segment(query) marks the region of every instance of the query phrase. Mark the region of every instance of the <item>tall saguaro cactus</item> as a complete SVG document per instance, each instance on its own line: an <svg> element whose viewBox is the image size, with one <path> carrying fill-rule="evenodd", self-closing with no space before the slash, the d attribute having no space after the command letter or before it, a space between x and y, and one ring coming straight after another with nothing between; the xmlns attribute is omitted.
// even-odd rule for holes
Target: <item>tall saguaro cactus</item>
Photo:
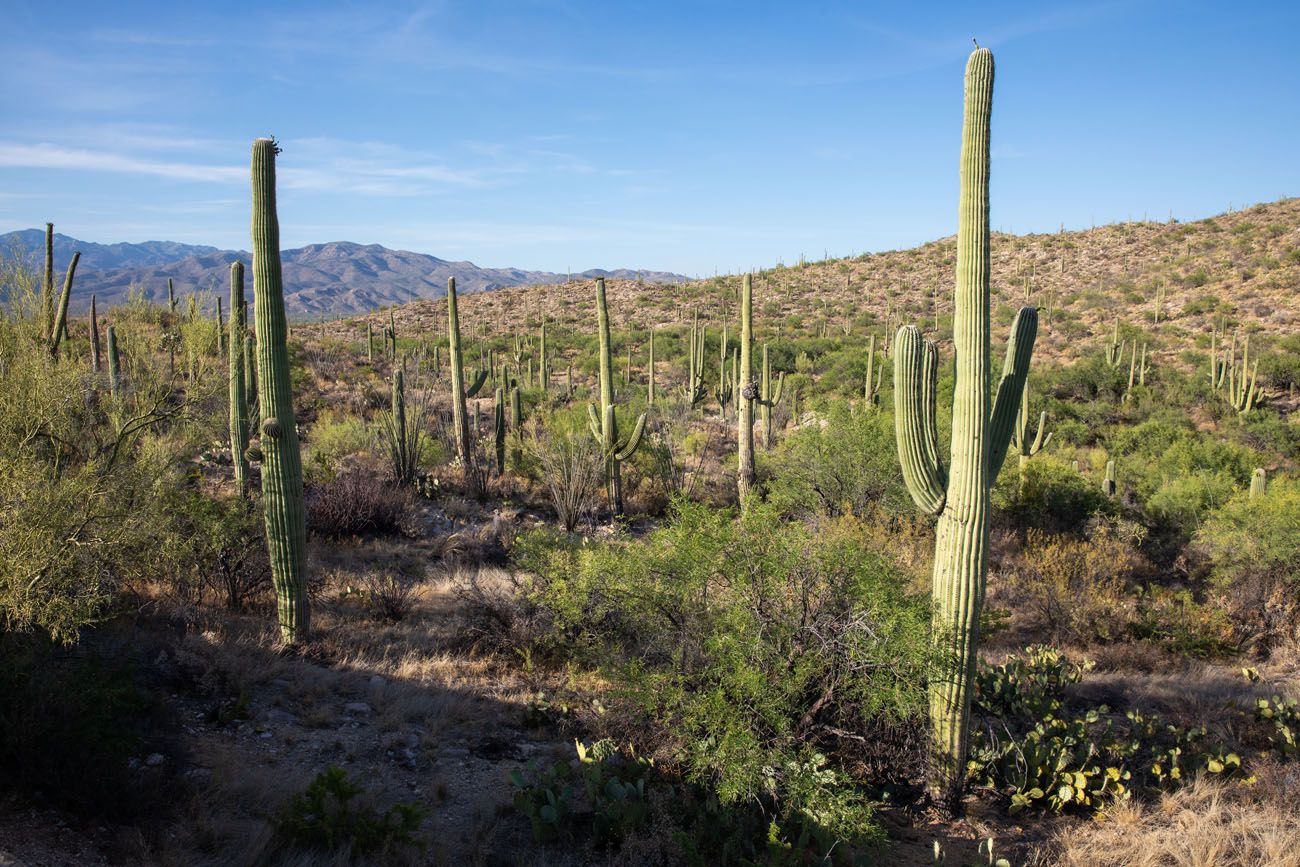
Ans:
<svg viewBox="0 0 1300 867"><path fill-rule="evenodd" d="M992 52L977 47L966 67L953 335L957 360L953 406L951 460L946 468L939 459L936 414L937 347L911 325L897 331L895 356L896 434L905 483L920 510L938 517L932 592L934 607L933 637L942 659L930 683L930 711L933 745L930 788L940 802L954 807L963 790L980 613L984 594L988 555L990 486L1003 461L1011 437L1036 336L1037 314L1033 307L1023 307L1016 316L995 401L990 407L990 318L989 145L994 66Z"/></svg>
<svg viewBox="0 0 1300 867"><path fill-rule="evenodd" d="M1018 455L1018 466L1019 482L1022 490L1025 484L1027 463L1050 443L1053 432L1046 432L1046 410L1040 412L1036 435L1030 440L1029 435L1029 384L1026 378L1011 437L1011 442Z"/></svg>
<svg viewBox="0 0 1300 867"><path fill-rule="evenodd" d="M738 372L741 389L737 398L738 424L738 491L741 502L745 501L756 480L754 461L753 410L755 399L759 397L758 388L752 377L752 278L750 274L745 274L742 286L741 310L742 322L739 355L739 368Z"/></svg>
<svg viewBox="0 0 1300 867"><path fill-rule="evenodd" d="M272 138L259 138L253 143L251 165L253 274L261 428L262 489L266 531L281 637L287 645L306 640L311 629L306 577L304 500L300 452L293 405L284 304L276 198L275 158L280 149Z"/></svg>
<svg viewBox="0 0 1300 867"><path fill-rule="evenodd" d="M121 375L120 358L114 325L108 324L106 332L106 350L108 358L108 367L110 390L110 394L115 400L121 396Z"/></svg>
<svg viewBox="0 0 1300 867"><path fill-rule="evenodd" d="M772 409L781 402L784 383L784 373L779 373L774 391L771 380L768 351L768 347L765 342L762 349L762 374L759 395L756 400L760 407L763 432L763 443L764 449L770 449L772 444Z"/></svg>
<svg viewBox="0 0 1300 867"><path fill-rule="evenodd" d="M71 292L76 269L80 256L80 252L74 252L66 274L64 283L57 310L57 316L54 321L49 342L49 350L51 357L57 358L62 340L67 330L67 318Z"/></svg>
<svg viewBox="0 0 1300 867"><path fill-rule="evenodd" d="M93 292L91 297L89 325L91 348L91 360L92 372L99 374L102 365L101 361L100 340L96 301L96 296Z"/></svg>
<svg viewBox="0 0 1300 867"><path fill-rule="evenodd" d="M231 264L230 274L229 348L228 361L229 422L232 460L237 493L242 500L247 494L247 478L248 466L246 454L249 438L249 425L246 388L245 345L247 324L244 285L245 276L243 262L236 261Z"/></svg>
<svg viewBox="0 0 1300 867"><path fill-rule="evenodd" d="M43 340L50 341L54 318L53 247L54 223L46 223L44 266L41 299L41 335Z"/></svg>
<svg viewBox="0 0 1300 867"><path fill-rule="evenodd" d="M646 412L639 416L630 435L625 439L620 439L614 400L609 319L604 278L597 278L596 286L599 340L599 373L600 405L599 416L594 405L588 404L589 424L593 436L600 441L604 458L607 493L612 512L616 516L623 514L621 464L635 454L641 442L646 420Z"/></svg>
<svg viewBox="0 0 1300 867"><path fill-rule="evenodd" d="M453 420L453 427L459 459L467 466L473 457L466 404L466 399L474 397L478 394L487 378L487 370L480 371L474 382L467 389L465 384L455 281L455 277L449 277L447 293L448 317L449 361L451 371L451 381Z"/></svg>

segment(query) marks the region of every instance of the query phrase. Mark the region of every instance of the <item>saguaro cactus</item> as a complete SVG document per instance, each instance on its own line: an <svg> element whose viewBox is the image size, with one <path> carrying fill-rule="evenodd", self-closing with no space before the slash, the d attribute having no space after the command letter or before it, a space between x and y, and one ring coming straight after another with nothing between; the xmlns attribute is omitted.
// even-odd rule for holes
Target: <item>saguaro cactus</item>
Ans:
<svg viewBox="0 0 1300 867"><path fill-rule="evenodd" d="M705 334L698 321L698 313L694 313L690 328L688 346L688 375L687 380L683 387L683 393L692 408L706 397L707 391L703 377Z"/></svg>
<svg viewBox="0 0 1300 867"><path fill-rule="evenodd" d="M66 333L67 327L67 317L70 298L75 272L81 253L75 251L66 273L65 280L59 301L57 316L53 324L49 344L49 350L51 357L57 357L62 340Z"/></svg>
<svg viewBox="0 0 1300 867"><path fill-rule="evenodd" d="M1106 462L1105 475L1102 485L1103 491L1108 497L1114 497L1117 493L1117 484L1115 470L1115 463L1113 459Z"/></svg>
<svg viewBox="0 0 1300 867"><path fill-rule="evenodd" d="M784 373L779 373L774 391L771 380L768 351L768 346L764 343L762 351L762 375L759 394L756 401L760 407L760 412L763 430L763 445L765 450L771 448L772 438L772 410L782 399L784 380Z"/></svg>
<svg viewBox="0 0 1300 867"><path fill-rule="evenodd" d="M596 285L599 338L599 372L600 406L599 414L594 405L588 404L589 422L592 435L601 442L605 465L607 493L612 512L616 516L623 514L621 464L633 456L641 442L647 416L644 412L639 416L630 435L625 439L620 439L614 402L609 319L604 278L597 278Z"/></svg>
<svg viewBox="0 0 1300 867"><path fill-rule="evenodd" d="M876 345L876 338L873 334L869 336L867 363L867 371L864 386L864 403L867 408L878 406L881 376L879 372L880 366L877 360Z"/></svg>
<svg viewBox="0 0 1300 867"><path fill-rule="evenodd" d="M895 344L896 437L905 482L919 509L938 518L932 593L934 605L933 639L943 656L930 684L930 713L934 754L931 769L931 790L940 803L955 805L963 789L980 614L984 593L988 553L990 485L1002 463L1011 437L1036 334L1037 310L1025 306L1016 316L996 397L990 408L990 328L989 131L994 71L993 55L979 47L971 54L966 70L953 336L957 360L953 407L951 460L948 468L939 461L936 416L937 347L911 325L899 329Z"/></svg>
<svg viewBox="0 0 1300 867"><path fill-rule="evenodd" d="M92 371L97 374L101 371L101 362L100 339L96 303L96 297L93 292L91 296L89 327L91 347L91 361Z"/></svg>
<svg viewBox="0 0 1300 867"><path fill-rule="evenodd" d="M175 314L176 310L176 301L174 291L173 278L167 278L167 292L169 313Z"/></svg>
<svg viewBox="0 0 1300 867"><path fill-rule="evenodd" d="M110 324L107 328L106 339L106 349L108 357L108 366L110 389L111 396L116 399L120 397L121 389L121 376L120 359L114 326Z"/></svg>
<svg viewBox="0 0 1300 867"><path fill-rule="evenodd" d="M1029 414L1029 385L1027 378L1023 388L1015 423L1012 432L1011 442L1018 455L1018 469L1020 486L1024 487L1026 468L1029 460L1049 444L1052 437L1052 432L1045 432L1047 411L1040 411L1036 433L1031 442L1028 436Z"/></svg>
<svg viewBox="0 0 1300 867"><path fill-rule="evenodd" d="M53 223L46 223L44 266L41 299L41 337L48 343L52 337L51 332L55 316L55 307L53 273L53 244L54 228Z"/></svg>
<svg viewBox="0 0 1300 867"><path fill-rule="evenodd" d="M742 322L739 355L739 380L742 385L738 399L738 491L741 502L745 501L756 480L754 462L753 415L754 402L760 395L752 374L752 278L750 274L745 274L742 285L741 312Z"/></svg>
<svg viewBox="0 0 1300 867"><path fill-rule="evenodd" d="M1264 468L1256 468L1253 472L1249 490L1249 499L1254 500L1265 495L1267 490L1267 475Z"/></svg>
<svg viewBox="0 0 1300 867"><path fill-rule="evenodd" d="M1115 319L1112 337L1110 342L1106 348L1106 359L1108 364L1112 367L1117 367L1122 363L1122 359L1127 341L1120 339L1119 324L1118 319Z"/></svg>
<svg viewBox="0 0 1300 867"><path fill-rule="evenodd" d="M494 448L496 464L497 475L504 473L506 450L506 424L504 400L504 389L501 385L495 389L494 413Z"/></svg>
<svg viewBox="0 0 1300 867"><path fill-rule="evenodd" d="M253 143L251 164L252 196L252 244L258 378L260 395L262 486L266 533L282 641L291 645L309 637L310 618L306 579L305 524L301 462L293 403L285 317L276 198L275 158L280 149L272 138L260 138Z"/></svg>
<svg viewBox="0 0 1300 867"><path fill-rule="evenodd" d="M241 261L231 263L230 275L229 348L228 361L229 427L234 478L238 495L243 499L247 494L247 477L248 465L246 455L249 438L249 424L246 389L245 346L247 324L244 285L244 267Z"/></svg>
<svg viewBox="0 0 1300 867"><path fill-rule="evenodd" d="M466 399L474 397L478 394L487 378L487 370L480 371L468 389L465 385L455 282L455 277L449 277L447 293L448 318L449 360L451 371L451 382L453 417L453 426L459 458L467 466L473 457L466 405Z"/></svg>
<svg viewBox="0 0 1300 867"><path fill-rule="evenodd" d="M655 400L655 330L652 325L650 332L648 353L647 376L647 407L653 407Z"/></svg>

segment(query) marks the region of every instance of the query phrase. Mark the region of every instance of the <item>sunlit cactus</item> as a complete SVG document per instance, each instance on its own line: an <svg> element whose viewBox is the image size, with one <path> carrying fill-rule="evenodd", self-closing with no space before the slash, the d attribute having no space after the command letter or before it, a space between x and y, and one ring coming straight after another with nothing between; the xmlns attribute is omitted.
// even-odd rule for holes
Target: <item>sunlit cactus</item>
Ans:
<svg viewBox="0 0 1300 867"><path fill-rule="evenodd" d="M67 270L61 295L58 303L57 314L53 324L48 345L51 357L57 357L59 352L62 341L66 334L69 303L75 273L81 253L75 251Z"/></svg>
<svg viewBox="0 0 1300 867"><path fill-rule="evenodd" d="M596 289L599 338L599 371L600 409L588 404L589 422L592 435L600 442L605 462L605 473L608 501L615 517L623 514L621 464L633 456L641 443L646 420L646 412L639 416L630 434L625 438L620 437L614 403L612 364L610 352L610 338L609 319L604 278L596 278Z"/></svg>
<svg viewBox="0 0 1300 867"><path fill-rule="evenodd" d="M989 133L994 71L993 56L987 49L976 48L966 68L953 330L956 358L950 463L946 467L939 459L936 405L938 350L917 328L907 325L898 331L895 343L896 434L905 483L918 507L927 514L938 516L933 583L934 637L942 656L930 684L930 715L934 752L931 768L931 791L942 805L956 806L964 786L979 625L986 575L989 538L990 486L1002 464L1014 428L1036 335L1037 315L1033 307L1022 308L1015 318L1000 382L990 407L990 328Z"/></svg>
<svg viewBox="0 0 1300 867"><path fill-rule="evenodd" d="M1249 500L1255 500L1265 495L1267 491L1267 474L1264 468L1257 468L1253 471L1249 491Z"/></svg>
<svg viewBox="0 0 1300 867"><path fill-rule="evenodd" d="M473 460L473 454L466 403L466 399L476 397L487 379L488 370L480 370L468 389L465 384L455 281L455 277L449 277L447 287L449 358L450 364L453 419L453 430L459 459L467 465Z"/></svg>
<svg viewBox="0 0 1300 867"><path fill-rule="evenodd" d="M274 140L265 138L255 140L252 150L252 243L259 394L261 413L262 492L266 531L281 637L287 645L305 641L311 631L306 576L304 499L300 452L294 412L284 304L276 198L275 158L279 150Z"/></svg>
<svg viewBox="0 0 1300 867"><path fill-rule="evenodd" d="M784 385L784 372L780 373L774 390L771 381L771 375L769 363L768 346L764 344L762 350L762 372L758 397L755 399L760 408L760 412L763 430L763 444L765 449L770 449L772 442L772 410L781 401Z"/></svg>

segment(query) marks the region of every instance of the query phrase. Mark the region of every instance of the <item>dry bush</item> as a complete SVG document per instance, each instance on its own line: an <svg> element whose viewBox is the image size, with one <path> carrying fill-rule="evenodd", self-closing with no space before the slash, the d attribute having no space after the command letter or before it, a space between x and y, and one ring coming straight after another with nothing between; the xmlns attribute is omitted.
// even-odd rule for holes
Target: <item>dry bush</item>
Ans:
<svg viewBox="0 0 1300 867"><path fill-rule="evenodd" d="M583 433L564 433L544 432L535 427L530 447L541 468L541 473L557 516L566 532L573 532L579 522L593 513L603 480L603 469L599 447L593 439Z"/></svg>
<svg viewBox="0 0 1300 867"><path fill-rule="evenodd" d="M1054 642L1086 644L1125 637L1137 617L1136 606L1126 591L1129 580L1142 565L1142 560L1129 545L1103 529L1084 540L1064 535L1052 535L1031 529L1021 550L1004 564L1011 590L1020 597L1017 607L1029 614Z"/></svg>
<svg viewBox="0 0 1300 867"><path fill-rule="evenodd" d="M335 539L364 535L399 534L413 507L412 493L407 489L397 487L360 468L353 468L344 471L331 480L311 485L306 493L307 529L314 535Z"/></svg>
<svg viewBox="0 0 1300 867"><path fill-rule="evenodd" d="M1260 775L1260 783L1250 786L1201 777L1188 786L1161 797L1157 803L1121 802L1110 807L1102 821L1071 826L1053 840L1058 867L1269 867L1300 867L1300 811L1292 794L1300 775L1293 766L1288 772L1275 767Z"/></svg>
<svg viewBox="0 0 1300 867"><path fill-rule="evenodd" d="M367 604L372 616L382 620L397 622L406 619L413 609L416 586L417 582L405 576L386 572L366 574L362 581L366 594Z"/></svg>

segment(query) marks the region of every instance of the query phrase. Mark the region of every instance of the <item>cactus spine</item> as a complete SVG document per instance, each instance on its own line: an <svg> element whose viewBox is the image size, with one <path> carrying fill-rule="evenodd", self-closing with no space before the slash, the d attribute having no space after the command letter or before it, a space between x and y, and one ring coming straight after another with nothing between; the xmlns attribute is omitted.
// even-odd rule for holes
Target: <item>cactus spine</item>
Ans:
<svg viewBox="0 0 1300 867"><path fill-rule="evenodd" d="M61 343L67 329L67 317L70 298L75 272L81 253L75 251L66 273L65 280L58 305L57 317L54 321L49 342L49 351L52 358L57 358Z"/></svg>
<svg viewBox="0 0 1300 867"><path fill-rule="evenodd" d="M279 148L271 138L256 139L252 148L252 247L259 392L261 415L262 488L267 540L282 640L288 645L306 640L311 630L306 581L305 524L301 463L294 411L285 319L276 196L275 158Z"/></svg>
<svg viewBox="0 0 1300 867"><path fill-rule="evenodd" d="M96 297L92 292L91 298L89 331L90 329L91 358L92 371L97 374L101 371L101 365L100 338L97 314Z"/></svg>
<svg viewBox="0 0 1300 867"><path fill-rule="evenodd" d="M612 364L611 360L609 319L604 278L597 278L596 285L599 338L599 372L600 406L599 416L594 405L588 404L589 423L593 436L601 442L605 463L607 493L611 509L616 516L623 514L621 464L635 453L641 442L646 419L646 412L639 416L630 435L624 440L620 440L614 403Z"/></svg>
<svg viewBox="0 0 1300 867"><path fill-rule="evenodd" d="M466 403L466 399L476 397L487 378L487 370L480 371L469 388L465 386L459 324L455 278L449 276L447 285L449 360L451 371L451 381L453 420L453 427L459 459L468 466L472 458L471 442Z"/></svg>
<svg viewBox="0 0 1300 867"><path fill-rule="evenodd" d="M234 478L238 495L242 499L247 496L247 477L248 465L245 453L248 447L249 433L245 365L246 311L244 287L244 267L241 261L231 263L230 274L229 350L228 378L229 408L229 427Z"/></svg>
<svg viewBox="0 0 1300 867"><path fill-rule="evenodd" d="M756 480L754 462L753 415L754 400L759 396L752 374L752 279L749 273L743 278L741 306L742 325L741 330L739 380L742 386L738 401L738 492L741 503L745 502Z"/></svg>
<svg viewBox="0 0 1300 867"><path fill-rule="evenodd" d="M1249 499L1254 500L1265 495L1267 490L1267 477L1265 469L1261 468L1257 468L1253 471L1249 491Z"/></svg>
<svg viewBox="0 0 1300 867"><path fill-rule="evenodd" d="M767 344L763 344L762 353L762 376L759 396L756 400L760 407L763 432L763 443L764 449L770 449L772 441L772 410L781 401L784 381L784 373L779 374L774 392L772 387Z"/></svg>
<svg viewBox="0 0 1300 867"><path fill-rule="evenodd" d="M935 404L938 348L911 325L899 329L895 342L896 437L905 482L919 509L938 517L932 592L934 607L933 639L943 655L930 684L930 714L934 755L930 786L939 803L954 807L961 795L965 774L980 611L983 600L988 556L990 483L1000 468L1011 437L1036 334L1037 314L1033 307L1022 308L1016 316L997 393L990 412L990 327L989 133L994 71L993 55L981 47L971 54L966 70L953 332L957 363L953 407L951 461L946 469L939 460Z"/></svg>

